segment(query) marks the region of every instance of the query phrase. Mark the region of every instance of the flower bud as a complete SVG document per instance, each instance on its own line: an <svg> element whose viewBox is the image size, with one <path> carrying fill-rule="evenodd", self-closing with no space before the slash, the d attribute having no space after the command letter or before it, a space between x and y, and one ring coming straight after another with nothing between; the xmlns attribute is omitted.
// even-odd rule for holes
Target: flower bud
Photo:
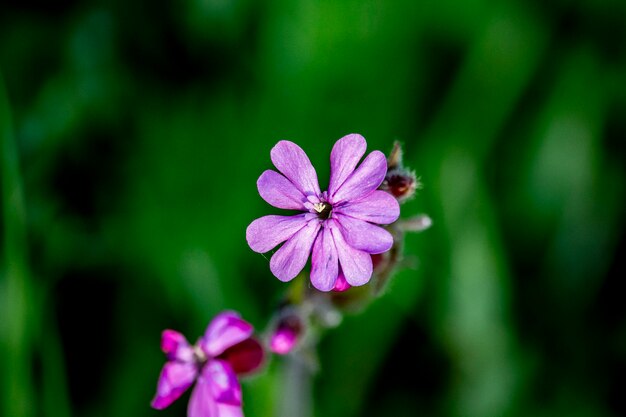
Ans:
<svg viewBox="0 0 626 417"><path fill-rule="evenodd" d="M400 202L404 202L412 197L420 186L420 184L414 172L403 167L403 152L400 143L396 141L387 159L388 170L385 179L381 185L380 189L390 193Z"/></svg>
<svg viewBox="0 0 626 417"><path fill-rule="evenodd" d="M332 291L337 292L342 292L346 291L351 288L351 286L346 280L344 274L340 272L333 288Z"/></svg>
<svg viewBox="0 0 626 417"><path fill-rule="evenodd" d="M381 189L390 193L400 202L406 201L412 197L419 186L419 183L414 172L401 168L388 171L388 172L382 185L381 184Z"/></svg>
<svg viewBox="0 0 626 417"><path fill-rule="evenodd" d="M303 330L303 325L299 316L295 314L288 314L279 318L277 325L270 339L270 348L275 354L285 355L292 351L296 346Z"/></svg>

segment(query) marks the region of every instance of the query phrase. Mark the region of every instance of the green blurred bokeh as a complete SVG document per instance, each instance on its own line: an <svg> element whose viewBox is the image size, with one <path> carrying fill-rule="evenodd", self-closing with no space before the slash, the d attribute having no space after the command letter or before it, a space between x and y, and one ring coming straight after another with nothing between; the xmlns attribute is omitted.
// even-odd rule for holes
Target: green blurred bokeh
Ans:
<svg viewBox="0 0 626 417"><path fill-rule="evenodd" d="M267 259L249 250L243 232L253 218L277 212L259 198L255 184L259 173L270 167L269 150L280 138L295 141L308 152L324 184L328 177L328 155L334 141L349 132L363 133L370 149L390 150L394 139L405 143L406 163L417 171L425 186L403 209L403 217L426 212L435 220L432 230L406 238L407 268L397 275L384 295L362 314L349 316L322 340L314 393L315 416L626 416L626 401L620 383L626 370L626 306L620 270L625 258L626 2L614 0L484 2L476 0L317 1L187 0L169 3L13 0L0 5L0 125L2 192L0 303L0 416L184 416L185 399L161 412L148 408L164 358L159 349L160 330L174 327L194 339L218 310L237 309L262 332L285 288L269 271ZM247 417L277 415L284 388L280 358L272 358L264 373L243 383Z"/></svg>

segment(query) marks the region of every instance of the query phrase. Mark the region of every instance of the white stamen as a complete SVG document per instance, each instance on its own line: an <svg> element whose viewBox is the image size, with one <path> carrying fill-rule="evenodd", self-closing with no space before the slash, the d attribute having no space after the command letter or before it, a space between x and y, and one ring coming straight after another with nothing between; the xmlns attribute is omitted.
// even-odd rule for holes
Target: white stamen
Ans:
<svg viewBox="0 0 626 417"><path fill-rule="evenodd" d="M317 213L321 213L326 207L326 204L322 203L316 203L312 205L314 209Z"/></svg>
<svg viewBox="0 0 626 417"><path fill-rule="evenodd" d="M194 356L195 356L197 362L199 363L203 363L207 361L207 356L200 346L198 342L197 344L192 347Z"/></svg>

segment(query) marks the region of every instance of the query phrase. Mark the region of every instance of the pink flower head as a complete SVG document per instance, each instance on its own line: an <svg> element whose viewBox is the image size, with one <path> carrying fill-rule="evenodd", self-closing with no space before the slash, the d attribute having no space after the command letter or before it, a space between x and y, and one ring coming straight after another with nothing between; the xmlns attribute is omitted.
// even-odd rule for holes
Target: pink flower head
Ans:
<svg viewBox="0 0 626 417"><path fill-rule="evenodd" d="M385 178L388 162L381 151L373 151L357 166L366 150L366 140L358 134L350 134L337 141L332 150L330 159L331 167L328 190L321 193L316 172L304 151L297 145L288 141L279 141L271 151L271 160L280 173L272 170L264 171L257 181L258 190L262 198L274 207L291 210L298 210L304 213L291 216L268 215L254 221L247 227L246 236L249 245L255 252L264 253L285 242L273 255L270 262L270 270L281 281L289 281L301 273L311 253L311 281L314 287L322 291L329 291L334 288L338 278L341 274L350 286L364 285L370 280L372 273L371 255L385 252L391 248L393 241L392 235L380 226L394 222L399 217L399 205L395 198L385 191L377 190Z"/></svg>
<svg viewBox="0 0 626 417"><path fill-rule="evenodd" d="M204 334L194 346L190 345L182 334L172 330L165 330L162 335L161 346L167 357L168 361L164 366L159 377L156 394L150 405L156 409L164 409L177 399L196 381L188 407L188 417L243 417L242 408L241 389L236 374L251 372L259 367L263 358L263 350L260 344L252 337L253 327L234 312L226 311L215 317Z"/></svg>

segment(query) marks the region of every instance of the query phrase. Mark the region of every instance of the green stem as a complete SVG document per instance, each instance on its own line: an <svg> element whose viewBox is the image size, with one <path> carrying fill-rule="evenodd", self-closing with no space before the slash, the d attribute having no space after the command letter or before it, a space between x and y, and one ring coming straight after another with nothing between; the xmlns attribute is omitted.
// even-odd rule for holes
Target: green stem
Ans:
<svg viewBox="0 0 626 417"><path fill-rule="evenodd" d="M2 416L31 416L35 414L32 374L32 324L31 319L33 286L29 278L26 253L26 220L19 167L18 155L13 137L9 105L2 78L0 76L0 156L1 166L4 240L4 253L2 259L3 272L0 287L0 305L3 310L0 331L0 339L2 351L0 361L5 362L2 366L2 391L5 396L2 407Z"/></svg>
<svg viewBox="0 0 626 417"><path fill-rule="evenodd" d="M279 407L278 417L313 417L312 388L312 372L310 366L301 355L295 353L286 356L283 365L281 382L284 384L282 390L280 390Z"/></svg>

